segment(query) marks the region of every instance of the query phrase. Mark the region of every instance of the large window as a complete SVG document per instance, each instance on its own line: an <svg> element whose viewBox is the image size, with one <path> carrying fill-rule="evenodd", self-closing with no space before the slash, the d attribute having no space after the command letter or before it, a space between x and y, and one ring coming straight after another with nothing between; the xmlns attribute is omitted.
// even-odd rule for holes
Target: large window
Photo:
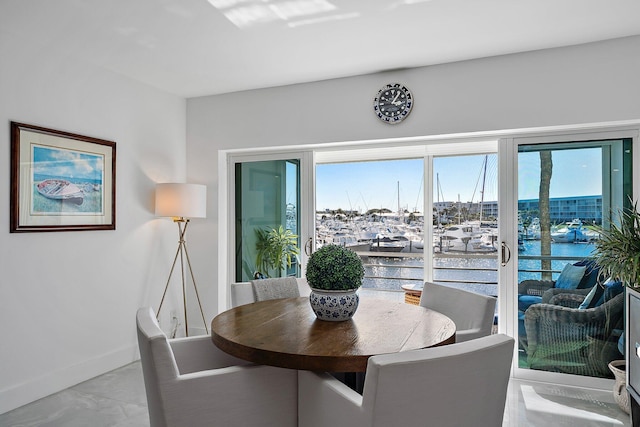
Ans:
<svg viewBox="0 0 640 427"><path fill-rule="evenodd" d="M364 289L401 293L408 289L420 289L426 280L487 295L498 296L497 260L498 246L497 156L493 154L433 156L409 159L329 163L316 164L316 246L339 244L353 249L362 257L365 267ZM431 192L425 192L425 172L433 188Z"/></svg>
<svg viewBox="0 0 640 427"><path fill-rule="evenodd" d="M343 245L357 252L363 260L365 268L364 288L382 291L402 292L402 285L420 285L424 280L423 260L424 236L424 159L403 159L397 160L317 164L316 169L316 247L328 244Z"/></svg>

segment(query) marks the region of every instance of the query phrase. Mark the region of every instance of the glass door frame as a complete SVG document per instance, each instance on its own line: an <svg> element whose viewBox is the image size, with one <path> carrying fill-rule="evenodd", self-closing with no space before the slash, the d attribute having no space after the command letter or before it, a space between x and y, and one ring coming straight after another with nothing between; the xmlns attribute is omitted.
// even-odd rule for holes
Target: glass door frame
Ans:
<svg viewBox="0 0 640 427"><path fill-rule="evenodd" d="M493 155L498 156L498 139L491 141L476 142L472 145L465 145L455 144L454 147L449 146L427 146L427 153L425 156L425 192L424 196L425 204L425 217L427 212L433 212L434 204L434 199L437 195L433 193L433 189L436 184L434 174L434 159L440 157L457 157L472 156ZM424 256L424 280L430 282L434 282L434 275L435 259L433 251L430 246L431 252L431 256ZM425 242L434 242L434 229L433 224L427 228L425 224L424 239ZM496 201L499 207L501 203L500 196L498 192ZM498 301L502 298L498 285ZM501 219L498 215L498 225Z"/></svg>
<svg viewBox="0 0 640 427"><path fill-rule="evenodd" d="M513 337L517 336L518 315L517 304L518 260L518 146L525 145L564 143L624 139L631 139L633 150L632 174L634 184L639 182L640 149L638 145L638 129L622 129L564 132L552 132L517 135L499 140L499 198L501 202L499 206L499 240L505 248L504 257L510 254L509 260L503 259L499 267L499 288L503 297L499 310L499 316L510 321L499 323L499 331ZM548 372L518 367L518 350L516 344L512 366L512 376L519 379L557 383L573 386L606 389L611 388L611 380L599 378ZM632 191L634 200L638 200L640 185L635 184Z"/></svg>
<svg viewBox="0 0 640 427"><path fill-rule="evenodd" d="M300 264L303 272L308 256L305 250L305 245L314 232L313 215L308 214L315 211L313 192L314 175L313 158L313 151L307 150L273 150L266 152L251 151L240 152L220 151L219 156L219 173L220 181L218 199L218 222L219 226L218 257L219 266L218 277L218 283L225 286L218 286L218 311L222 312L231 307L230 294L230 286L235 280L236 261L234 256L236 244L236 234L234 222L236 189L235 182L235 166L240 163L257 162L277 160L298 160L300 165L300 187L299 238L301 243L300 254Z"/></svg>

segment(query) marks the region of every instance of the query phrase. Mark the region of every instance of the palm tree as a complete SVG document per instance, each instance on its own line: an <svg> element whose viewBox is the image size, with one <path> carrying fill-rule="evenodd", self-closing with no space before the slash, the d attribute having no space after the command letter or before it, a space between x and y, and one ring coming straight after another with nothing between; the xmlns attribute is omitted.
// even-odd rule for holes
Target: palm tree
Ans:
<svg viewBox="0 0 640 427"><path fill-rule="evenodd" d="M548 257L551 255L551 226L549 202L549 192L553 166L551 151L540 151L540 166L541 170L540 174L539 201L541 240L541 256ZM542 280L552 280L551 265L551 260L549 258L541 260Z"/></svg>

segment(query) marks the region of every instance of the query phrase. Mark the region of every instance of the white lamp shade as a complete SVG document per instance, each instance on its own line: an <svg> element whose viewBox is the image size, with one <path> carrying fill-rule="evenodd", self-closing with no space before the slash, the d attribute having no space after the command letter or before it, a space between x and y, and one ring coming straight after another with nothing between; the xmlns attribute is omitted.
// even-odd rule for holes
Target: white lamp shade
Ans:
<svg viewBox="0 0 640 427"><path fill-rule="evenodd" d="M155 204L155 212L157 216L193 218L206 218L206 185L179 183L162 183L156 185Z"/></svg>

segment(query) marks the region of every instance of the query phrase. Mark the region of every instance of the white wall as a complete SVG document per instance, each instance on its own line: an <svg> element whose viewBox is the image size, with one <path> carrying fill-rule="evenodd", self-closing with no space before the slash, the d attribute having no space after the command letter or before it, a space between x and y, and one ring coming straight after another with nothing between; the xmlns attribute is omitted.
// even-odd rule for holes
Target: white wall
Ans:
<svg viewBox="0 0 640 427"><path fill-rule="evenodd" d="M291 145L433 135L640 119L640 36L611 41L420 68L380 73L356 77L192 99L187 101L187 158L189 178L209 185L209 215L205 223L199 225L200 234L191 238L192 251L198 255L199 274L214 282L217 272L217 248L210 244L218 239L216 208L217 186L218 150L224 149ZM374 96L383 84L398 81L410 88L416 100L411 115L400 125L388 125L381 122L374 116L372 105ZM215 314L217 299L216 291L209 287L206 296L206 309L210 315Z"/></svg>
<svg viewBox="0 0 640 427"><path fill-rule="evenodd" d="M136 359L135 311L140 306L150 304L157 307L177 242L177 233L172 222L153 217L154 183L185 178L186 103L184 99L163 93L55 52L55 45L44 39L41 46L18 42L0 30L0 151L0 169L3 173L0 197L0 413L128 363ZM9 233L10 120L115 141L117 145L117 210L115 231L54 232L48 233Z"/></svg>

